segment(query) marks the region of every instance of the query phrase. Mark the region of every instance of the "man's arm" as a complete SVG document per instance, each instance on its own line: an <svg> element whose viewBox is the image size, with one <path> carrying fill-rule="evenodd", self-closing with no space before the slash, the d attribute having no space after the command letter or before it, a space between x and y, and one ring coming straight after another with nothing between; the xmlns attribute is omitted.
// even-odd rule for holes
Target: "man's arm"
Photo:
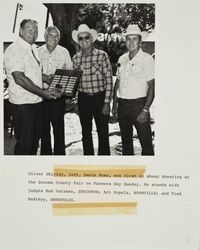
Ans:
<svg viewBox="0 0 200 250"><path fill-rule="evenodd" d="M113 91L113 100L112 113L114 117L117 117L117 91L119 87L119 79L116 79Z"/></svg>
<svg viewBox="0 0 200 250"><path fill-rule="evenodd" d="M110 102L112 98L113 86L113 81L112 76L113 78L112 71L112 67L109 59L107 54L106 53L103 62L103 72L105 79L106 83L106 87L104 103L102 110L102 113L105 115L109 115L110 113Z"/></svg>
<svg viewBox="0 0 200 250"><path fill-rule="evenodd" d="M72 60L70 55L68 51L66 49L65 51L65 61L64 68L68 70L69 70L73 69Z"/></svg>
<svg viewBox="0 0 200 250"><path fill-rule="evenodd" d="M148 86L147 96L146 97L146 101L145 105L143 109L139 115L137 119L138 122L143 123L147 122L149 115L149 110L152 103L154 99L155 91L155 80L153 79L147 82Z"/></svg>
<svg viewBox="0 0 200 250"><path fill-rule="evenodd" d="M12 75L16 83L16 84L20 85L20 86L28 91L41 97L48 100L52 99L56 99L57 97L52 93L48 90L43 90L39 87L34 84L29 78L25 76L23 72L17 71L16 71L12 73Z"/></svg>

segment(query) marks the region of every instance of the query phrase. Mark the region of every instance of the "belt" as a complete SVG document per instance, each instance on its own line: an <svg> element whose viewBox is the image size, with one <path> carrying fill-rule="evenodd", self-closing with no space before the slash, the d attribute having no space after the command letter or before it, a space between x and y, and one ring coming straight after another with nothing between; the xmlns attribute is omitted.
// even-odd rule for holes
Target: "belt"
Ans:
<svg viewBox="0 0 200 250"><path fill-rule="evenodd" d="M118 98L119 103L121 100L121 102L130 103L142 103L146 101L146 97L142 97L140 98L132 99Z"/></svg>
<svg viewBox="0 0 200 250"><path fill-rule="evenodd" d="M101 95L105 93L105 91L98 92L94 93L87 93L79 91L80 94L88 96L94 96Z"/></svg>

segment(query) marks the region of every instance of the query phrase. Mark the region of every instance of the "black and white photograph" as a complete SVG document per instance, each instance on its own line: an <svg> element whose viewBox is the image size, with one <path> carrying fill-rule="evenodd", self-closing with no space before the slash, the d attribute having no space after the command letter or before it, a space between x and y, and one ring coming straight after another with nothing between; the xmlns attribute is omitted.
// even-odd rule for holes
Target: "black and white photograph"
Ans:
<svg viewBox="0 0 200 250"><path fill-rule="evenodd" d="M200 40L199 25L200 0L183 1L179 0L156 0L108 1L26 0L20 1L8 0L1 3L0 13L1 33L0 37L2 48L0 60L1 64L1 77L0 147L0 249L7 250L136 250L200 250L200 207L199 184L200 168L199 145L200 137L199 94L200 90L199 77Z"/></svg>
<svg viewBox="0 0 200 250"><path fill-rule="evenodd" d="M155 67L155 3L84 3L80 4L66 3L35 3L35 8L32 2L20 3L13 2L10 6L10 10L6 24L8 32L4 40L4 62L3 66L4 84L3 94L4 110L4 155L120 155L130 155L155 156Z"/></svg>

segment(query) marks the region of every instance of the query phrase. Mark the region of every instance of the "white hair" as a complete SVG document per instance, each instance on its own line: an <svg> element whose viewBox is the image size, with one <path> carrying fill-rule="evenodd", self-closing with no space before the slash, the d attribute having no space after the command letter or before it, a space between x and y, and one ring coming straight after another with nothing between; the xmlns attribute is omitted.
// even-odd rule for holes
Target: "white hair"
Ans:
<svg viewBox="0 0 200 250"><path fill-rule="evenodd" d="M55 26L50 26L48 27L47 27L45 31L44 36L46 38L48 34L51 30L54 30L58 33L59 37L60 40L60 33L59 29Z"/></svg>

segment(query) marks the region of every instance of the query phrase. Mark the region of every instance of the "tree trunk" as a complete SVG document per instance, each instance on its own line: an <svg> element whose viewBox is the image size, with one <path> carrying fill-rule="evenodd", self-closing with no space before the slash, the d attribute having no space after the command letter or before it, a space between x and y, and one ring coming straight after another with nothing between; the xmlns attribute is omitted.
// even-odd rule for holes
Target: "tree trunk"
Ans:
<svg viewBox="0 0 200 250"><path fill-rule="evenodd" d="M52 17L53 23L60 31L61 35L61 38L59 44L64 47L68 49L72 57L76 52L75 45L75 43L72 38L72 30L76 29L76 15L81 5L82 4L52 4L46 3L48 4L44 4L48 9Z"/></svg>

